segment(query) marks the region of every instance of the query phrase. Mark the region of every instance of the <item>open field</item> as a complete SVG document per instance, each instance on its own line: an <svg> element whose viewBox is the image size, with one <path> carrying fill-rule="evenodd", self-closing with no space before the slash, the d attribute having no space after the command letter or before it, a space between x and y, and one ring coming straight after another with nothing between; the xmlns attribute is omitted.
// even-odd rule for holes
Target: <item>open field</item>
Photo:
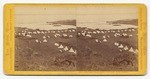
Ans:
<svg viewBox="0 0 150 79"><path fill-rule="evenodd" d="M35 71L40 70L44 71L57 70L106 70L128 70L133 71L138 69L137 63L138 47L138 40L137 30L136 28L120 29L107 30L95 29L86 28L80 27L67 29L57 30L45 30L33 29L17 27L15 29L15 70L22 71Z"/></svg>

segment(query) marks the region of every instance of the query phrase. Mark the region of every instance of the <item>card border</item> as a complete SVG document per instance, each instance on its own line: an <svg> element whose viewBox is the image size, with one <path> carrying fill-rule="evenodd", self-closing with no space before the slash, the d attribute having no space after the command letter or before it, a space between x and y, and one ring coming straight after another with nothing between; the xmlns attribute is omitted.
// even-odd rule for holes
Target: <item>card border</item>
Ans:
<svg viewBox="0 0 150 79"><path fill-rule="evenodd" d="M4 73L7 75L145 75L147 70L147 9L145 5L143 4L5 4L4 7L4 46L3 44L4 48ZM138 54L138 71L15 71L14 68L14 54L15 48L14 43L15 45L14 38L14 15L14 7L17 6L21 6L19 5L42 6L63 6L61 5L66 6L86 6L84 5L89 6L133 6L138 7L139 11L138 18L138 46L140 54L139 52Z"/></svg>

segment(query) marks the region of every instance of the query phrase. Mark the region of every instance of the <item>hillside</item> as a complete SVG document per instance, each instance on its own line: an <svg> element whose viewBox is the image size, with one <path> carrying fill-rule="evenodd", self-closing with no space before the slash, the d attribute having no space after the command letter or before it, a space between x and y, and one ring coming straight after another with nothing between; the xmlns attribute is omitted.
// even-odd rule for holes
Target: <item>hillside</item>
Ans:
<svg viewBox="0 0 150 79"><path fill-rule="evenodd" d="M121 20L111 21L107 21L107 23L114 24L123 24L136 25L137 27L138 23L138 19L127 19L125 20Z"/></svg>
<svg viewBox="0 0 150 79"><path fill-rule="evenodd" d="M47 23L57 24L68 25L72 25L76 26L76 20L58 20L60 21L48 22Z"/></svg>
<svg viewBox="0 0 150 79"><path fill-rule="evenodd" d="M67 29L57 30L45 30L33 29L17 27L15 29L15 70L22 71L29 71L33 70L46 71L64 71L62 70L70 71L77 70L81 71L92 70L108 71L112 70L123 71L121 70L127 71L131 70L132 71L136 71L138 68L137 62L138 52L138 41L137 28L117 29L106 30L96 29L92 29L85 27L78 27L75 29L70 29L72 28Z"/></svg>

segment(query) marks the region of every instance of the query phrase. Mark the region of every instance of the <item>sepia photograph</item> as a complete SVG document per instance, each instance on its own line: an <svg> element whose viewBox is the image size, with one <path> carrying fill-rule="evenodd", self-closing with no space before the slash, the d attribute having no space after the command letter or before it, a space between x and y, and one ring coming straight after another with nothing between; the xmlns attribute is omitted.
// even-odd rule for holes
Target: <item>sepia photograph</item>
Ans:
<svg viewBox="0 0 150 79"><path fill-rule="evenodd" d="M119 6L121 7L115 6L80 6L76 7L70 6L71 7L61 6L54 7L44 6L14 6L15 14L14 12L15 40L15 67L15 71L138 71L138 50L139 52L138 45L138 8L133 6Z"/></svg>
<svg viewBox="0 0 150 79"><path fill-rule="evenodd" d="M78 49L77 56L77 70L82 70L86 71L86 70L90 71L91 70L98 71L96 70L103 71L137 71L138 69L138 9L134 7L93 7L89 6L91 7L81 7L78 9L79 13L79 15L77 15L77 45Z"/></svg>

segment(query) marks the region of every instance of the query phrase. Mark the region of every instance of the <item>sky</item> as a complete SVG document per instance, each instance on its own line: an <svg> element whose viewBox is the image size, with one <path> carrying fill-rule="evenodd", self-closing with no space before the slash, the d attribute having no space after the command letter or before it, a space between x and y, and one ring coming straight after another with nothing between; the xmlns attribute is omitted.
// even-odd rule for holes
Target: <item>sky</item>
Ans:
<svg viewBox="0 0 150 79"><path fill-rule="evenodd" d="M75 19L75 12L76 14L75 9L74 7L69 7L63 6L65 7L60 6L62 7L47 6L41 6L43 7L39 6L19 6L15 7L15 19L16 23L42 23L48 21L53 21L62 20L71 19Z"/></svg>
<svg viewBox="0 0 150 79"><path fill-rule="evenodd" d="M49 22L52 21L65 20L69 20L76 19L77 21L77 26L78 26L82 27L91 25L95 27L100 27L97 25L106 25L106 21L110 21L126 19L137 19L138 17L138 8L133 6L118 6L120 7L114 6L76 6L78 7L70 6L64 6L66 5L60 6L35 6L30 5L26 6L16 6L15 9L15 24L42 24L46 23L48 20ZM32 25L28 26L30 27Z"/></svg>

